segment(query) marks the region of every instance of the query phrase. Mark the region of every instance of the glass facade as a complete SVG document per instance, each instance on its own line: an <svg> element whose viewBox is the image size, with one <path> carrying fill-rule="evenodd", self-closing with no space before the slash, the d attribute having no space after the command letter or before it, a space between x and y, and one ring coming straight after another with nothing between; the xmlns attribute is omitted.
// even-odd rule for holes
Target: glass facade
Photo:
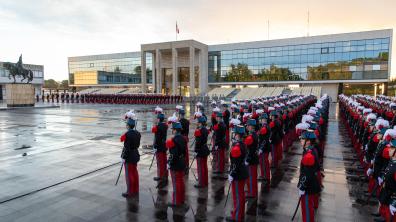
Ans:
<svg viewBox="0 0 396 222"><path fill-rule="evenodd" d="M70 84L79 84L75 78L75 73L88 72L96 71L97 75L98 84L137 84L141 83L141 57L139 52L133 52L131 53L122 53L102 55L92 56L75 57L69 58L68 67L69 65L69 78ZM152 54L146 53L146 59L147 83L152 83Z"/></svg>
<svg viewBox="0 0 396 222"><path fill-rule="evenodd" d="M222 82L239 82L262 81L293 81L316 80L353 80L376 79L388 79L389 54L390 38L386 38L364 39L304 44L275 46L228 50L209 51L208 71L209 79L209 83Z"/></svg>

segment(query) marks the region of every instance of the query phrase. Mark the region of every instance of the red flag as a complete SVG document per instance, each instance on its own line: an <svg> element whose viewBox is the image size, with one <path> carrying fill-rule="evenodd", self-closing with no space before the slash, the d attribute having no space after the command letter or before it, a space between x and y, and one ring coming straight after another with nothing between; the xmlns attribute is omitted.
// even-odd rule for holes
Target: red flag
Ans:
<svg viewBox="0 0 396 222"><path fill-rule="evenodd" d="M179 29L176 21L176 33L179 34Z"/></svg>

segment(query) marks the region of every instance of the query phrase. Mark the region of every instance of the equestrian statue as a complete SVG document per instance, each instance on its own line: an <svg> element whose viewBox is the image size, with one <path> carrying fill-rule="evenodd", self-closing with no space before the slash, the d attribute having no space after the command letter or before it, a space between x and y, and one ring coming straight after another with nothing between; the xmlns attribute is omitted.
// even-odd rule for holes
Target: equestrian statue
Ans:
<svg viewBox="0 0 396 222"><path fill-rule="evenodd" d="M21 78L22 76L21 82L22 82L26 79L27 79L27 83L31 82L33 79L33 74L32 70L28 69L25 69L23 66L22 59L22 55L20 55L18 62L15 64L8 62L3 63L3 67L9 70L9 79L13 78L14 82L12 83L16 83L16 77L20 76Z"/></svg>

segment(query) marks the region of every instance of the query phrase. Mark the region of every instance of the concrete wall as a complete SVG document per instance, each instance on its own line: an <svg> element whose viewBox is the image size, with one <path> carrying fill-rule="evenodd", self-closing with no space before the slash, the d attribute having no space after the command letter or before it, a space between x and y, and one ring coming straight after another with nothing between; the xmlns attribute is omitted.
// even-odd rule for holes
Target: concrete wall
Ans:
<svg viewBox="0 0 396 222"><path fill-rule="evenodd" d="M338 88L339 84L318 84L317 86L323 87L322 88L322 95L326 94L329 95L332 101L332 102L336 102L338 99Z"/></svg>

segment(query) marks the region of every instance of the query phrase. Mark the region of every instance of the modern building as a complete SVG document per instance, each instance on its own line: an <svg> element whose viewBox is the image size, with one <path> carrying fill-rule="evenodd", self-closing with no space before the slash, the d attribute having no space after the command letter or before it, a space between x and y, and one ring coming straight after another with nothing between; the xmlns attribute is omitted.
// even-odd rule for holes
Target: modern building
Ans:
<svg viewBox="0 0 396 222"><path fill-rule="evenodd" d="M35 90L35 94L37 94L41 95L41 90L44 83L44 67L43 65L23 64L23 68L29 69L33 71L33 79L31 83L34 86ZM4 100L4 98L6 94L6 89L5 84L12 83L14 81L12 77L9 77L9 71L2 66L4 62L0 62L0 101ZM16 77L16 82L21 82L22 79L20 77Z"/></svg>
<svg viewBox="0 0 396 222"><path fill-rule="evenodd" d="M215 87L277 86L300 85L308 86L313 84L322 87L324 93L329 93L334 97L346 87L356 84L367 84L375 86L384 91L390 78L391 70L392 29L304 37L214 45L208 45L192 40L147 44L142 44L140 52L123 53L75 57L69 57L69 77L71 85L77 87L118 86L127 87L139 84L144 92L148 90L160 93L179 94L187 96L202 94Z"/></svg>

